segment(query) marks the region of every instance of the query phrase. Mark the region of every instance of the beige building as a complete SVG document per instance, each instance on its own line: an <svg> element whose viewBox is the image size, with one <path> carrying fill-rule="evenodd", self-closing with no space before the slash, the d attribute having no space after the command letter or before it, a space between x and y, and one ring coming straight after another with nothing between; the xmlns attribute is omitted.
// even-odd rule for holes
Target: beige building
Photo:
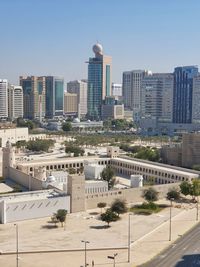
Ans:
<svg viewBox="0 0 200 267"><path fill-rule="evenodd" d="M187 168L191 168L195 165L200 165L200 133L185 133L187 134L183 134L182 139L182 144L181 144L174 146L164 146L161 151L161 155L164 163L165 163L177 166L181 166Z"/></svg>
<svg viewBox="0 0 200 267"><path fill-rule="evenodd" d="M65 92L64 95L64 115L76 115L77 117L78 113L78 98L77 94L73 93L71 93Z"/></svg>
<svg viewBox="0 0 200 267"><path fill-rule="evenodd" d="M185 167L192 167L195 165L200 165L200 133L191 133L189 134L183 134L182 141L182 166Z"/></svg>
<svg viewBox="0 0 200 267"><path fill-rule="evenodd" d="M45 116L46 104L46 80L44 76L39 77L35 76L20 76L20 85L22 86L23 90L24 113L24 118L30 119L34 119L36 118L40 119Z"/></svg>
<svg viewBox="0 0 200 267"><path fill-rule="evenodd" d="M5 128L0 128L0 147L5 147L7 141L10 141L10 143L14 144L18 141L24 140L27 141L29 140L28 132L28 128L7 128L3 127Z"/></svg>
<svg viewBox="0 0 200 267"><path fill-rule="evenodd" d="M85 116L87 113L87 82L82 80L74 80L76 81L71 81L67 83L67 92L69 93L73 93L77 94L78 108L79 117L81 116Z"/></svg>

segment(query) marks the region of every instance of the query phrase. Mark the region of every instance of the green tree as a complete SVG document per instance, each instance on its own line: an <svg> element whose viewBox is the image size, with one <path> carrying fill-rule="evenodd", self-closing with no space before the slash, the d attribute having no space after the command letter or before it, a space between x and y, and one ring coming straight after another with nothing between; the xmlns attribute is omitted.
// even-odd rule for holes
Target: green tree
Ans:
<svg viewBox="0 0 200 267"><path fill-rule="evenodd" d="M179 189L173 188L171 189L167 192L167 196L166 197L169 201L170 199L179 200L180 198L180 192L177 190Z"/></svg>
<svg viewBox="0 0 200 267"><path fill-rule="evenodd" d="M116 179L115 178L115 174L114 169L110 166L109 165L105 168L104 168L101 174L102 181L103 180L108 182L108 189L109 189L113 188Z"/></svg>
<svg viewBox="0 0 200 267"><path fill-rule="evenodd" d="M102 213L102 209L106 207L107 204L104 202L99 202L97 205L97 207L101 209L101 213Z"/></svg>
<svg viewBox="0 0 200 267"><path fill-rule="evenodd" d="M146 201L151 202L157 201L158 199L158 193L154 188L150 187L150 188L144 190L143 193L143 197L144 197Z"/></svg>
<svg viewBox="0 0 200 267"><path fill-rule="evenodd" d="M194 179L193 181L192 179L191 194L193 197L198 196L200 195L200 180L198 179Z"/></svg>
<svg viewBox="0 0 200 267"><path fill-rule="evenodd" d="M198 163L197 165L193 165L192 168L193 169L199 171L200 171L200 165Z"/></svg>
<svg viewBox="0 0 200 267"><path fill-rule="evenodd" d="M68 172L70 173L68 174L76 174L76 170L73 168L69 168Z"/></svg>
<svg viewBox="0 0 200 267"><path fill-rule="evenodd" d="M67 210L63 209L58 209L60 210L56 210L58 211L54 214L56 218L61 224L62 228L63 226L64 221L65 223L67 212Z"/></svg>
<svg viewBox="0 0 200 267"><path fill-rule="evenodd" d="M115 212L118 216L118 218L120 214L126 213L128 209L127 210L127 205L125 200L116 199L111 205L111 208L110 208L112 212Z"/></svg>
<svg viewBox="0 0 200 267"><path fill-rule="evenodd" d="M26 143L27 144L25 140L21 140L16 142L16 146L17 148L26 147Z"/></svg>
<svg viewBox="0 0 200 267"><path fill-rule="evenodd" d="M179 188L180 186L180 190L182 194L186 196L191 194L191 190L192 186L188 181L184 181L180 184Z"/></svg>
<svg viewBox="0 0 200 267"><path fill-rule="evenodd" d="M33 151L41 151L48 152L50 148L54 146L55 141L53 140L43 140L38 139L34 140L31 140L26 143L26 148Z"/></svg>
<svg viewBox="0 0 200 267"><path fill-rule="evenodd" d="M17 118L17 122L16 120L17 124L17 127L28 127L29 130L31 130L35 128L35 123L33 121L29 120L25 120L22 118Z"/></svg>
<svg viewBox="0 0 200 267"><path fill-rule="evenodd" d="M108 228L110 226L110 222L113 222L117 220L118 219L117 215L113 212L112 213L111 209L107 209L106 212L101 214L101 220L106 222L108 224Z"/></svg>
<svg viewBox="0 0 200 267"><path fill-rule="evenodd" d="M64 122L62 125L62 130L66 132L68 132L72 130L72 126L71 122Z"/></svg>
<svg viewBox="0 0 200 267"><path fill-rule="evenodd" d="M67 144L65 148L65 152L68 153L74 153L74 157L78 157L79 155L83 156L85 152L85 150L75 145L71 144Z"/></svg>

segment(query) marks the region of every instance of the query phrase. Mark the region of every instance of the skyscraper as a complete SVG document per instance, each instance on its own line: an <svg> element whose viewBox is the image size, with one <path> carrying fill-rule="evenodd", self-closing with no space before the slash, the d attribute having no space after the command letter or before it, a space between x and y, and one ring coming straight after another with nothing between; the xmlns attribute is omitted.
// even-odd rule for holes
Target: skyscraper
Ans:
<svg viewBox="0 0 200 267"><path fill-rule="evenodd" d="M9 119L13 120L21 117L22 119L23 115L23 90L21 86L8 85L8 115Z"/></svg>
<svg viewBox="0 0 200 267"><path fill-rule="evenodd" d="M78 100L78 105L79 115L81 116L85 116L87 113L87 82L82 80L74 80L76 81L71 81L67 83L67 92L72 93L73 93L77 94Z"/></svg>
<svg viewBox="0 0 200 267"><path fill-rule="evenodd" d="M46 104L45 98L46 92L46 87L45 78L44 76L40 77L32 76L20 76L20 85L22 86L23 90L24 113L24 118L31 119L37 119L41 120L41 118L45 116Z"/></svg>
<svg viewBox="0 0 200 267"><path fill-rule="evenodd" d="M192 123L200 123L200 75L199 75L193 78L193 89L192 106Z"/></svg>
<svg viewBox="0 0 200 267"><path fill-rule="evenodd" d="M93 58L89 58L88 71L88 116L92 119L100 119L101 115L101 108L102 102L105 98L106 96L110 96L111 94L111 80L112 62L112 58L108 56L103 55L103 50L102 46L98 43L93 46L93 52L95 53L95 57Z"/></svg>
<svg viewBox="0 0 200 267"><path fill-rule="evenodd" d="M129 71L123 72L123 79L122 88L124 103L125 108L133 110L133 113L136 114L139 112L140 112L141 106L141 86L142 80L144 77L148 72L144 70L132 70L134 71Z"/></svg>
<svg viewBox="0 0 200 267"><path fill-rule="evenodd" d="M8 80L4 79L0 79L0 119L4 119L8 117Z"/></svg>
<svg viewBox="0 0 200 267"><path fill-rule="evenodd" d="M161 120L161 121L170 122L172 121L172 110L173 88L173 75L169 73L156 73L154 74L145 76L142 81L141 96L141 115L145 117L150 117Z"/></svg>
<svg viewBox="0 0 200 267"><path fill-rule="evenodd" d="M198 74L198 67L196 66L185 66L183 67L179 67L175 68L174 73L174 82L173 103L173 123L191 123L192 121L192 109L193 87L193 78L197 76Z"/></svg>
<svg viewBox="0 0 200 267"><path fill-rule="evenodd" d="M63 115L64 103L64 79L60 77L52 76L47 76L46 78L45 76L46 84L46 109L45 116L49 118L53 118L55 116L61 116Z"/></svg>

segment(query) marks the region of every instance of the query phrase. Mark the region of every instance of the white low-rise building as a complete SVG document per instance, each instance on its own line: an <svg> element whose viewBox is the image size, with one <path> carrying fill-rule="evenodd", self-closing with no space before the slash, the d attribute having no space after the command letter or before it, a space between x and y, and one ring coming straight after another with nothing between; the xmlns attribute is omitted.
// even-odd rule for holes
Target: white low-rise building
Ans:
<svg viewBox="0 0 200 267"><path fill-rule="evenodd" d="M28 192L10 194L6 194L0 197L0 222L4 224L6 223L24 220L45 217L50 216L54 213L59 209L65 209L70 213L70 196L64 192L53 189L48 190L44 190Z"/></svg>
<svg viewBox="0 0 200 267"><path fill-rule="evenodd" d="M95 162L88 161L84 161L84 172L86 179L100 179L101 177L101 173L106 166L104 165L99 165L98 162L94 161Z"/></svg>

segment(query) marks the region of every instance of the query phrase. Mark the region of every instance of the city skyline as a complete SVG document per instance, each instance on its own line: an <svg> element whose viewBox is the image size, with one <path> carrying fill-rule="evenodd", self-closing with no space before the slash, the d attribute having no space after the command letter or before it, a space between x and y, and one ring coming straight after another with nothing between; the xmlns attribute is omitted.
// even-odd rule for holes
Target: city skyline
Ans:
<svg viewBox="0 0 200 267"><path fill-rule="evenodd" d="M82 1L78 0L72 1L65 1L61 0L57 2L44 0L44 1L10 1L1 0L1 6L2 14L0 20L0 29L3 37L1 41L1 61L0 72L1 78L7 79L14 84L19 84L19 75L34 75L41 76L46 75L63 76L66 81L87 78L87 66L85 62L92 54L92 46L97 40L103 45L105 54L111 55L113 59L113 82L117 83L122 82L122 71L138 69L149 69L153 72L173 72L175 66L199 65L200 60L197 54L200 40L197 33L199 28L198 13L200 3L195 0L191 2L185 1L169 1L164 4L156 0L149 2L143 0L139 2L127 0L123 5L121 1L103 1L95 2L90 0ZM9 13L9 20L6 19Z"/></svg>

